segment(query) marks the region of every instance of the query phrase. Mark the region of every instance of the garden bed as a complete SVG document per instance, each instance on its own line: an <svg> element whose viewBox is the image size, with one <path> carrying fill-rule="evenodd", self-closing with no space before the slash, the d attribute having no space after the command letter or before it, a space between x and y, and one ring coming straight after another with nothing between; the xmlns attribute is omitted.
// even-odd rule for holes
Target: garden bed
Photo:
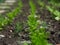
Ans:
<svg viewBox="0 0 60 45"><path fill-rule="evenodd" d="M23 45L24 42L25 41L30 41L28 28L27 23L28 17L30 14L30 7L28 2L30 1L28 0L22 0L23 4L23 6L21 10L22 11L18 13L16 17L15 17L11 23L7 23L9 24L4 26L3 27L2 31L0 31L0 35L4 35L6 37L0 37L0 45ZM48 39L47 37L48 42L54 45L59 44L60 44L60 21L55 20L52 16L50 12L46 9L44 8L45 9L41 9L41 8L37 3L35 0L33 1L36 5L36 10L37 8L36 13L38 16L39 20L45 21L46 22L48 27L46 32L49 32L50 33ZM15 32L16 27L15 27L17 22L18 22L22 23L19 25L22 25L22 27L21 31L19 31L17 32L19 33ZM22 41L23 43L21 43ZM14 5L14 7L15 7L15 6ZM28 42L28 43L29 43L30 42Z"/></svg>

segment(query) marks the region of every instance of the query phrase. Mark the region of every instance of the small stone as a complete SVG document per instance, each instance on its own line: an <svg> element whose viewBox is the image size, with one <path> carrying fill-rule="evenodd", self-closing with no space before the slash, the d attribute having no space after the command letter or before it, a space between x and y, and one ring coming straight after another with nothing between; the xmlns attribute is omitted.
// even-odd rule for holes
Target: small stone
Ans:
<svg viewBox="0 0 60 45"><path fill-rule="evenodd" d="M8 37L11 38L11 36Z"/></svg>
<svg viewBox="0 0 60 45"><path fill-rule="evenodd" d="M12 32L12 30L9 31Z"/></svg>
<svg viewBox="0 0 60 45"><path fill-rule="evenodd" d="M6 37L4 35L0 35L0 37Z"/></svg>

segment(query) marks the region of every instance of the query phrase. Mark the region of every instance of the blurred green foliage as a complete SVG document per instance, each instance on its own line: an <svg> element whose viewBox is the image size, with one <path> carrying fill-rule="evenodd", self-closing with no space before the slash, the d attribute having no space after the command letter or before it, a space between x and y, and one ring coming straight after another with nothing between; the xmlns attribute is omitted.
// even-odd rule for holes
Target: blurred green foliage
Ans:
<svg viewBox="0 0 60 45"><path fill-rule="evenodd" d="M22 31L23 27L23 24L20 22L16 22L15 27L15 31L14 29L15 34L16 34Z"/></svg>
<svg viewBox="0 0 60 45"><path fill-rule="evenodd" d="M30 0L29 3L31 8L30 9L31 9L31 12L30 15L28 16L28 21L27 21L29 26L29 32L30 32L30 39L32 43L31 43L31 45L50 45L47 40L46 40L48 35L47 35L47 33L45 32L46 31L46 28L45 29L46 26L45 23L42 23L40 20L38 21L38 19L36 18L37 16L35 12L36 12L36 7L35 4L33 3L33 1ZM39 26L39 25L41 25ZM43 24L43 25L42 25ZM39 27L39 28L38 28Z"/></svg>
<svg viewBox="0 0 60 45"><path fill-rule="evenodd" d="M20 13L23 6L22 2L23 1L19 0L18 7L17 7L11 12L7 13L5 17L4 18L1 14L0 17L0 31L2 28L2 26L4 26L8 24L9 23L11 23L14 18L15 17L19 14L17 13Z"/></svg>

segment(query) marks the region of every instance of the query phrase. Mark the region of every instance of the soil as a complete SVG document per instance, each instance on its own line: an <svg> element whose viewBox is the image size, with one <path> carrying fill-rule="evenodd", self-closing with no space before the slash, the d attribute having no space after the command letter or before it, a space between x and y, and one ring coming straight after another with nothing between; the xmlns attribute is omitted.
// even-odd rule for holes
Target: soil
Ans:
<svg viewBox="0 0 60 45"><path fill-rule="evenodd" d="M0 33L0 35L5 35L5 37L1 38L0 39L0 45L23 45L18 42L25 41L29 41L29 37L28 32L29 34L28 29L28 27L26 23L28 18L27 18L30 13L30 9L28 1L30 0L22 0L24 7L23 5L22 12L17 15L13 21L13 22L5 26L4 28ZM40 20L41 20L45 21L48 25L48 27L47 31L51 33L50 34L48 38L47 37L48 42L54 44L52 45L60 44L60 21L56 21L52 16L49 11L48 11L45 9L41 10L40 7L36 2L36 1L33 2L36 4L37 10L36 14L40 16ZM22 31L17 34L14 33L14 31L15 27L14 27L16 23L17 22L22 22L23 23L23 27Z"/></svg>

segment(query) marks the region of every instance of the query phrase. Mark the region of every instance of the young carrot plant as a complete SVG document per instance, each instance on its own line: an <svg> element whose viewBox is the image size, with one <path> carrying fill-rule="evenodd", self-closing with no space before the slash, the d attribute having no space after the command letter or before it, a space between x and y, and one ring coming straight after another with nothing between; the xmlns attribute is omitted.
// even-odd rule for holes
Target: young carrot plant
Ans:
<svg viewBox="0 0 60 45"><path fill-rule="evenodd" d="M42 8L46 5L45 4L42 0L38 0L37 2Z"/></svg>
<svg viewBox="0 0 60 45"><path fill-rule="evenodd" d="M7 23L8 19L7 18L1 15L0 16L0 30L1 30L3 26L7 24L8 22Z"/></svg>
<svg viewBox="0 0 60 45"><path fill-rule="evenodd" d="M22 31L23 27L23 24L19 22L16 22L15 27L15 31L14 29L15 34L17 34Z"/></svg>
<svg viewBox="0 0 60 45"><path fill-rule="evenodd" d="M58 10L54 10L56 9L49 7L51 6L46 6L47 9L54 15L56 20L60 20L60 12Z"/></svg>
<svg viewBox="0 0 60 45"><path fill-rule="evenodd" d="M18 8L17 6L13 11L6 14L8 16L6 17L2 17L2 15L0 15L0 31L2 28L2 26L4 26L11 22L13 22L11 21L15 18L13 17L17 17L15 16L19 14L17 13L20 13L23 6L22 2L20 1L22 0L20 0L18 4Z"/></svg>
<svg viewBox="0 0 60 45"><path fill-rule="evenodd" d="M56 6L51 6L46 5L43 1L39 0L38 0L38 4L44 9L44 8L51 12L53 16L53 18L54 18L59 21L60 19L60 12L58 10L54 9L55 7ZM52 7L53 7L54 7L53 9ZM53 1L54 1L55 0L53 0ZM60 4L59 3L59 5L60 5Z"/></svg>
<svg viewBox="0 0 60 45"><path fill-rule="evenodd" d="M40 26L40 27L38 26L42 23L40 22L39 22L37 18L34 16L37 16L35 12L36 12L36 8L34 3L30 0L29 3L31 8L31 12L29 16L28 17L28 22L30 34L30 38L32 43L30 44L33 45L51 45L46 41L48 40L46 40L48 35L47 34L45 31L46 31L45 28L46 27ZM39 28L38 29L38 27L39 27Z"/></svg>
<svg viewBox="0 0 60 45"><path fill-rule="evenodd" d="M19 15L17 14L21 12L21 9L23 5L21 1L21 0L20 1L18 4L18 7L11 12L7 13L7 16L9 20L9 22L13 20L15 16L16 18L16 15Z"/></svg>

